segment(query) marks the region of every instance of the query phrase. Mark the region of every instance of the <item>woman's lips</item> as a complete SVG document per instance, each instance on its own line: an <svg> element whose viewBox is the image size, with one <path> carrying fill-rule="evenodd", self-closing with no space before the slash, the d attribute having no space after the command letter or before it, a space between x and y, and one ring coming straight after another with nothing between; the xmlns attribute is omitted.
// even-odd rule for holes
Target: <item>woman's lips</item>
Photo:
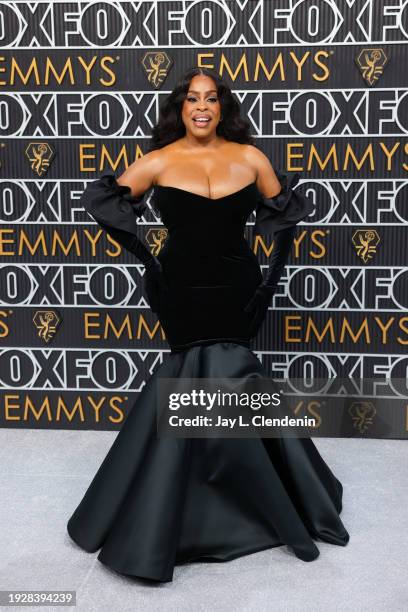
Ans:
<svg viewBox="0 0 408 612"><path fill-rule="evenodd" d="M205 127L210 123L211 119L209 118L206 120L199 120L193 119L193 122L199 127Z"/></svg>

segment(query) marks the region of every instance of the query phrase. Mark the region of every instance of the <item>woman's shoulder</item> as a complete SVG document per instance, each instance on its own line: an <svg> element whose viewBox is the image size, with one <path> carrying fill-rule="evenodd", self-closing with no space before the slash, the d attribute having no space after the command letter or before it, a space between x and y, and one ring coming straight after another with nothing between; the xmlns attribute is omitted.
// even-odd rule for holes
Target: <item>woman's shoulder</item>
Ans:
<svg viewBox="0 0 408 612"><path fill-rule="evenodd" d="M162 155L160 154L160 150L153 150L144 154L133 162L127 168L117 179L118 184L130 187L133 196L139 196L145 193L153 186L154 178L161 170L164 164Z"/></svg>
<svg viewBox="0 0 408 612"><path fill-rule="evenodd" d="M248 161L257 164L268 164L272 166L271 162L268 156L260 149L256 145L250 144L245 144L241 146L244 147L243 151L246 156Z"/></svg>

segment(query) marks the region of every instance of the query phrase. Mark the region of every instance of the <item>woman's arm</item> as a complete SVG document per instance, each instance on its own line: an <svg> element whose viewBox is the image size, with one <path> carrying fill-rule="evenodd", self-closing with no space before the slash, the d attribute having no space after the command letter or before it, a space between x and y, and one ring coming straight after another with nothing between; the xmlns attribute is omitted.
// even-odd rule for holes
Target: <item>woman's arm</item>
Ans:
<svg viewBox="0 0 408 612"><path fill-rule="evenodd" d="M130 188L132 196L137 197L141 196L149 190L153 186L154 178L162 169L163 161L163 157L160 150L155 150L146 154L142 157L134 161L121 175L117 177L117 183L120 185L127 186Z"/></svg>
<svg viewBox="0 0 408 612"><path fill-rule="evenodd" d="M257 177L256 185L260 193L268 198L275 197L280 192L281 188L280 182L268 157L259 149L252 145L247 145L247 159L251 166L255 169Z"/></svg>
<svg viewBox="0 0 408 612"><path fill-rule="evenodd" d="M136 256L145 264L149 263L154 257L148 248L138 237L136 218L142 216L147 207L143 202L144 196L152 185L154 177L160 165L160 156L158 151L153 151L132 163L120 176L116 176L115 172L111 170L105 172L95 181L90 182L82 194L80 201L84 208L109 235L124 248Z"/></svg>
<svg viewBox="0 0 408 612"><path fill-rule="evenodd" d="M294 191L293 188L297 183L299 172L291 176L275 172L269 160L262 152L255 149L251 156L258 175L257 186L261 194L256 210L255 234L273 237L274 245L267 272L263 281L257 288L251 299L245 307L245 311L252 314L252 333L256 334L265 317L290 254L295 237L297 223L314 211L315 205L312 200ZM274 194L266 197L264 193Z"/></svg>
<svg viewBox="0 0 408 612"><path fill-rule="evenodd" d="M118 179L113 171L106 171L97 179L89 183L80 198L80 203L104 231L108 233L115 241L141 261L146 267L145 278L145 285L152 311L156 312L158 307L158 298L159 292L165 285L160 262L138 236L136 217L141 217L148 206L143 201L145 192L151 187L157 163L153 158L158 156L151 155L147 161L143 158L133 163Z"/></svg>

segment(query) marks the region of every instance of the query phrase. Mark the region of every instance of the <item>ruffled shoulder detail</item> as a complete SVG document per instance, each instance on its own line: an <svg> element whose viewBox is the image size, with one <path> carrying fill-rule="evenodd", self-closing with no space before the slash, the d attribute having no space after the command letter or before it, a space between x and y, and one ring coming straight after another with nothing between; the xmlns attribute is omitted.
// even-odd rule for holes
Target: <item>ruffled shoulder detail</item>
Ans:
<svg viewBox="0 0 408 612"><path fill-rule="evenodd" d="M145 193L137 197L131 195L131 187L118 184L114 173L110 172L105 172L102 176L89 184L81 195L80 202L84 208L97 222L109 227L115 228L136 235L136 217L141 217L144 213L147 207L143 201Z"/></svg>
<svg viewBox="0 0 408 612"><path fill-rule="evenodd" d="M281 191L275 197L267 198L261 194L255 210L256 216L254 231L256 235L273 234L277 231L283 229L293 226L313 212L316 207L313 200L294 190L300 176L299 172L289 175L275 170L276 175L281 184Z"/></svg>

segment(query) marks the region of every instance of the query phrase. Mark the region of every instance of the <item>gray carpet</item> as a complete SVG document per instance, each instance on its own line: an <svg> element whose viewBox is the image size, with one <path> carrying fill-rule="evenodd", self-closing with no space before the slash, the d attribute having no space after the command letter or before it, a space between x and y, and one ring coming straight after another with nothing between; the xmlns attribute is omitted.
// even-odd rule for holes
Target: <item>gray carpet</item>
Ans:
<svg viewBox="0 0 408 612"><path fill-rule="evenodd" d="M1 486L1 589L77 590L77 610L86 612L163 611L169 612L232 611L252 612L259 611L408 611L406 580L408 572L408 443L402 440L313 439L320 452L345 488L342 519L350 534L350 542L345 548L317 542L321 555L311 563L301 562L284 546L253 554L225 563L195 563L175 568L173 583L153 585L119 575L102 565L93 554L85 553L73 543L66 532L66 523L118 432L95 432L1 429L0 434ZM67 608L41 607L46 610Z"/></svg>

